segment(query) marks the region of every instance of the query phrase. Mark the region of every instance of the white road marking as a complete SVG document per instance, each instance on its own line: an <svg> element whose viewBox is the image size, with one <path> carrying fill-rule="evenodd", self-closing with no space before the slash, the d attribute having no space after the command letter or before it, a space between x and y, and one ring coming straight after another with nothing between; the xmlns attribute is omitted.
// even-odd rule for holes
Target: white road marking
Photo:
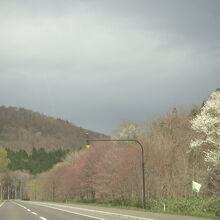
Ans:
<svg viewBox="0 0 220 220"><path fill-rule="evenodd" d="M4 201L1 205L0 203L0 208L3 206L6 201Z"/></svg>
<svg viewBox="0 0 220 220"><path fill-rule="evenodd" d="M26 207L24 207L24 206L19 204L15 202L12 202L15 204L21 207L26 209Z"/></svg>
<svg viewBox="0 0 220 220"><path fill-rule="evenodd" d="M122 214L119 213L109 212L96 210L83 208L74 207L62 205L60 205L67 208L71 208L73 209L85 211L97 213L109 215L113 215L123 217L130 219L130 218L141 220L156 220L154 219L153 219L142 217L135 216Z"/></svg>
<svg viewBox="0 0 220 220"><path fill-rule="evenodd" d="M51 205L59 207L68 208L84 211L92 212L102 214L116 216L129 219L147 220L155 220L153 219L142 217L135 216L122 214L112 212L108 212L96 210L91 209L81 208L71 206L61 205L51 204ZM40 205L43 206L56 209L55 207L48 206L48 204L46 203L41 203L39 204L39 203L36 205ZM30 202L28 203L36 204L35 202ZM71 214L71 211L70 212Z"/></svg>
<svg viewBox="0 0 220 220"><path fill-rule="evenodd" d="M94 219L101 220L106 220L106 219L93 216L88 215L75 212L62 209L54 207L43 205L39 205L41 206L46 207L57 210L62 211L73 214L82 216ZM42 217L39 217L43 220L48 220ZM31 204L34 204L38 205L40 204L33 203Z"/></svg>
<svg viewBox="0 0 220 220"><path fill-rule="evenodd" d="M24 206L15 202L12 202L15 204L27 210L28 209Z"/></svg>
<svg viewBox="0 0 220 220"><path fill-rule="evenodd" d="M29 212L30 212L34 215L39 215L37 213L33 212L31 212L31 210L22 205L18 204L20 203L12 202L15 204L25 209ZM42 217L40 217L40 219L44 220L48 220L46 218ZM0 205L0 207L1 207L1 206Z"/></svg>

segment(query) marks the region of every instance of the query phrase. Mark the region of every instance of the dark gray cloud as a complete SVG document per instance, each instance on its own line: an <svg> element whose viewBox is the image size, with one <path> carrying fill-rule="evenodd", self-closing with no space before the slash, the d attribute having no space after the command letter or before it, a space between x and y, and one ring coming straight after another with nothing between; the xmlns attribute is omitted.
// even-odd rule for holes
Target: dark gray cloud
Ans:
<svg viewBox="0 0 220 220"><path fill-rule="evenodd" d="M203 0L159 0L155 1L141 0L132 1L126 0L109 1L105 0L82 0L78 1L70 0L46 0L32 1L0 0L0 105L6 105L21 106L50 115L69 120L75 124L86 128L109 133L124 120L142 121L158 115L171 109L175 106L188 106L201 103L211 91L219 87L220 77L220 28L220 2L216 0L209 1Z"/></svg>

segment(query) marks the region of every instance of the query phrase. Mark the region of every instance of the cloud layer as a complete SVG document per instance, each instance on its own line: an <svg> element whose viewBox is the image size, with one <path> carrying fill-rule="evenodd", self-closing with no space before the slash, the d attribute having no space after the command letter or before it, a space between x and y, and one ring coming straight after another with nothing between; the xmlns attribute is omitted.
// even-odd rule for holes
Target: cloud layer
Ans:
<svg viewBox="0 0 220 220"><path fill-rule="evenodd" d="M70 0L62 1L56 0L23 1L4 1L0 1L0 105L6 105L21 106L50 115L63 118L83 127L103 132L109 133L123 120L143 121L148 118L155 116L171 109L175 106L182 106L201 103L211 91L219 87L220 77L220 26L220 1L190 0L182 1L178 0L156 1L139 0L135 1L123 0L116 1L98 0L93 1L85 0L78 1Z"/></svg>

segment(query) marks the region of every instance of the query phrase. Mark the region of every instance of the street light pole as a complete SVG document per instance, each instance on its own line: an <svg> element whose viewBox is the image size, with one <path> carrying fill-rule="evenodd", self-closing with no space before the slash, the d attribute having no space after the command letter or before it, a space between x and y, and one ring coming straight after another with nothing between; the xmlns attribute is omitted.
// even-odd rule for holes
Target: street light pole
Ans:
<svg viewBox="0 0 220 220"><path fill-rule="evenodd" d="M125 139L89 139L89 136L87 132L86 134L86 143L87 145L85 146L89 146L90 144L90 142L120 142L136 142L141 149L141 153L142 169L142 182L143 190L142 188L143 192L143 208L146 209L146 205L145 192L145 170L144 153L144 149L142 145L139 140L133 139L127 139L129 140Z"/></svg>

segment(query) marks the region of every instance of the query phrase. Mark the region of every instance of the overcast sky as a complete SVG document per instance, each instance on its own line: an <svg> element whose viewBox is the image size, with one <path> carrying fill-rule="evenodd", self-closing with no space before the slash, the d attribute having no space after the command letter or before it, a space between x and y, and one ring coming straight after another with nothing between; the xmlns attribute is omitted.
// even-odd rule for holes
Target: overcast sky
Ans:
<svg viewBox="0 0 220 220"><path fill-rule="evenodd" d="M194 104L200 104L211 92L220 86L220 0L214 0L77 0L0 0L0 105L23 107L52 116L68 120L79 126L108 134L114 129L118 127L123 120L142 122L150 119L170 110L174 107L188 107Z"/></svg>

